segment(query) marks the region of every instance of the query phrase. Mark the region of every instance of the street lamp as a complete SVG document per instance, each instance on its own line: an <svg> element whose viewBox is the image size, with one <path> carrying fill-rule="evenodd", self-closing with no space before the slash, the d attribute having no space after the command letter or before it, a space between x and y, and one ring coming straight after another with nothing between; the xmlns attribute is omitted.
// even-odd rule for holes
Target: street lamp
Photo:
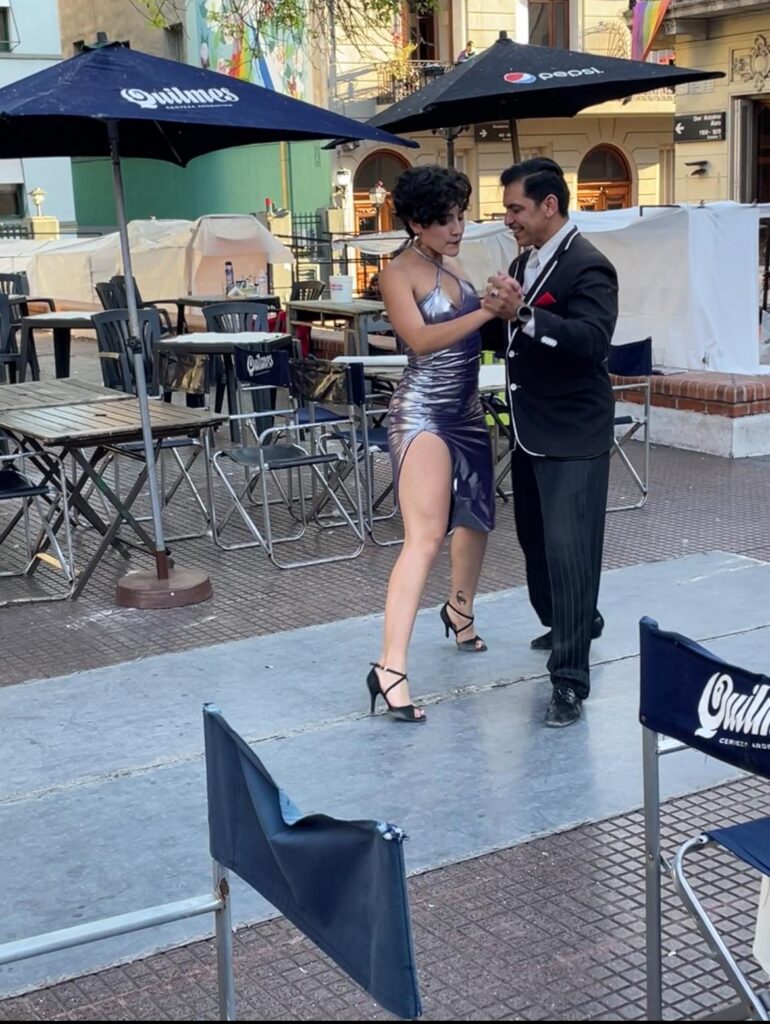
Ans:
<svg viewBox="0 0 770 1024"><path fill-rule="evenodd" d="M388 192L384 186L382 181L378 181L369 191L369 195L370 201L375 210L376 220L376 230L380 232L380 211L387 198Z"/></svg>
<svg viewBox="0 0 770 1024"><path fill-rule="evenodd" d="M36 216L41 216L42 205L47 195L44 189L40 187L33 187L28 193L32 200L36 208Z"/></svg>

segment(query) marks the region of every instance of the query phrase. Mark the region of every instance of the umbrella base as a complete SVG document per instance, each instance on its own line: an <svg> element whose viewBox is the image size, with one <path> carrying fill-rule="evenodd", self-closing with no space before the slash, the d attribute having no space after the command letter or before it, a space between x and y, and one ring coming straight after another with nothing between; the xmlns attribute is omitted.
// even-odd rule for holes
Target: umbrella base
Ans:
<svg viewBox="0 0 770 1024"><path fill-rule="evenodd" d="M209 577L199 569L168 569L168 578L160 579L154 571L130 572L120 579L116 588L116 602L119 606L143 609L163 609L179 607L200 603L212 597L213 591Z"/></svg>

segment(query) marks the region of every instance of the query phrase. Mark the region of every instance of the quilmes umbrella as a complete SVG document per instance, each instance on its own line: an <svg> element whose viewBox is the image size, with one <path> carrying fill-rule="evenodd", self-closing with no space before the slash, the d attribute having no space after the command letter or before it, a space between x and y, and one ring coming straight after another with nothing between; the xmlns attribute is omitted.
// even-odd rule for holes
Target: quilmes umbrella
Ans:
<svg viewBox="0 0 770 1024"><path fill-rule="evenodd" d="M609 57L562 49L514 43L503 30L494 44L370 119L368 125L399 133L429 130L445 130L485 122L504 120L509 121L514 161L520 160L515 119L570 117L593 105L653 90L701 80L724 77L722 72L709 72ZM453 157L453 135L448 133L449 153Z"/></svg>
<svg viewBox="0 0 770 1024"><path fill-rule="evenodd" d="M134 343L136 383L140 405L154 528L156 573L130 575L118 586L118 602L145 607L170 607L205 600L211 593L210 583L202 573L170 569L163 534L143 362L138 341L139 330L128 239L120 161L120 156L159 159L183 166L197 156L223 148L266 142L336 138L343 140L366 139L388 144L414 145L380 130L270 90L210 71L147 55L115 43L101 45L0 89L0 158L63 156L111 156L115 201L126 286L130 331Z"/></svg>
<svg viewBox="0 0 770 1024"><path fill-rule="evenodd" d="M396 826L371 820L343 820L320 814L302 816L285 792L280 790L260 760L213 705L204 705L204 716L210 847L212 858L236 873L278 909L384 1007L401 1018L412 1019L422 1015L412 938L403 852L404 834Z"/></svg>

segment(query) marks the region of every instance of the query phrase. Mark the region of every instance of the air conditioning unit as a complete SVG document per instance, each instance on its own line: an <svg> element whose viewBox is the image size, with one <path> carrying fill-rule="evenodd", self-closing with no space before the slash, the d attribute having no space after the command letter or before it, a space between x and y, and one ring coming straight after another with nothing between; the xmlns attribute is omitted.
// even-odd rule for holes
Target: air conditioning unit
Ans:
<svg viewBox="0 0 770 1024"><path fill-rule="evenodd" d="M317 213L321 227L321 231L325 234L345 234L345 212L342 208L331 207L329 208L318 208Z"/></svg>

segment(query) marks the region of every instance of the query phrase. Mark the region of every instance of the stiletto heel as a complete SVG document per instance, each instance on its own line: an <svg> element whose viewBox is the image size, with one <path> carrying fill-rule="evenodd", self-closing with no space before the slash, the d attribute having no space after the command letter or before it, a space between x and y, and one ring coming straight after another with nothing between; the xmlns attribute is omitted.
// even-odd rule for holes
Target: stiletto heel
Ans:
<svg viewBox="0 0 770 1024"><path fill-rule="evenodd" d="M445 635L448 639L451 628L456 638L461 631L470 627L474 621L474 616L469 616L452 605L447 600L440 610L440 617L445 627ZM457 650L473 653L482 653L488 650L486 643L477 634L470 639L463 641L456 640ZM456 627L448 614L449 608L457 615L468 620L465 626Z"/></svg>
<svg viewBox="0 0 770 1024"><path fill-rule="evenodd" d="M427 720L424 714L418 716L416 707L412 704L397 706L392 705L387 697L388 693L402 682L408 681L407 673L400 673L377 663L370 663L372 667L366 679L368 689L370 696L370 714L374 715L377 698L381 696L387 705L388 711L397 721L416 723L423 723ZM383 691L377 674L377 669L397 676L397 680Z"/></svg>

